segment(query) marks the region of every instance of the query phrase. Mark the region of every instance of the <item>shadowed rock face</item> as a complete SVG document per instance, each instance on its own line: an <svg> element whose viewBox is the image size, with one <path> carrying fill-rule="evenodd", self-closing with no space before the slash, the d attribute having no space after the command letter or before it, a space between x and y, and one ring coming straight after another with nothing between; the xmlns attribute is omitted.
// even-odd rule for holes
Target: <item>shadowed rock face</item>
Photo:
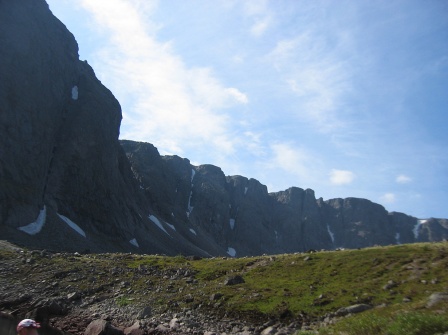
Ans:
<svg viewBox="0 0 448 335"><path fill-rule="evenodd" d="M161 230L148 217L153 211L141 192L130 168L129 162L118 141L119 129L122 116L120 105L109 90L103 86L87 63L79 60L77 44L73 36L59 20L54 17L43 0L0 1L0 108L0 225L3 238L33 247L69 250L114 251L127 251L207 254L186 241L176 244L172 243L173 237ZM18 229L34 222L42 224L30 234ZM76 224L77 230L72 229L67 222Z"/></svg>
<svg viewBox="0 0 448 335"><path fill-rule="evenodd" d="M212 165L192 166L188 160L173 156L160 156L157 151L151 144L131 141L120 141L130 161L135 177L140 181L146 197L153 208L157 208L159 215L177 227L193 227L195 231L204 233L210 243L215 244L232 254L234 249L237 256L256 255L267 253L287 253L312 249L359 248L377 245L384 245L422 241L439 241L447 237L447 220L438 219L420 220L402 213L389 213L380 205L365 199L353 198L324 200L316 199L313 190L293 187L281 192L268 193L267 188L256 180L238 176L225 176L221 169ZM209 250L206 246L202 245L205 250Z"/></svg>
<svg viewBox="0 0 448 335"><path fill-rule="evenodd" d="M77 44L73 36L59 20L54 17L43 0L1 0L0 5L0 224L1 238L34 248L75 251L128 251L144 253L191 254L204 256L229 254L238 256L303 251L310 249L345 247L353 248L373 245L440 240L447 237L448 224L446 220L431 219L424 222L400 213L387 213L382 206L363 199L349 199L316 200L313 191L293 187L285 191L269 194L266 187L256 180L240 176L225 176L221 168L210 165L192 166L188 160L177 156L161 156L152 144L118 140L121 115L120 105L109 90L101 84L88 64L79 60Z"/></svg>
<svg viewBox="0 0 448 335"><path fill-rule="evenodd" d="M0 85L0 140L2 144L0 155L0 200L0 216L2 225L13 229L35 220L41 210L46 207L47 218L51 221L56 212L67 217L82 228L123 240L132 238L134 228L140 225L138 196L133 189L134 181L129 169L129 164L118 142L121 113L120 105L108 89L101 84L88 64L78 60L78 46L72 34L52 15L44 1L8 1L0 2L0 42L2 46L0 53L0 75L2 79Z"/></svg>

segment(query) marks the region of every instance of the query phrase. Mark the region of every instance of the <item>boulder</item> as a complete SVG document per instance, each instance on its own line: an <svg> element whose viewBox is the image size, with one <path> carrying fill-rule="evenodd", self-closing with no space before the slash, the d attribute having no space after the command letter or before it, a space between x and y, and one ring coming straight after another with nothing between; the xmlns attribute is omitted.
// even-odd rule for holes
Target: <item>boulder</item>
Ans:
<svg viewBox="0 0 448 335"><path fill-rule="evenodd" d="M354 314L362 312L374 308L370 305L366 304L355 304L357 305L352 305L350 306L341 308L337 310L335 314L338 316L344 316L348 314Z"/></svg>
<svg viewBox="0 0 448 335"><path fill-rule="evenodd" d="M144 334L144 330L142 329L140 329L140 322L137 321L131 326L124 329L124 335L142 335Z"/></svg>
<svg viewBox="0 0 448 335"><path fill-rule="evenodd" d="M440 303L448 303L448 292L438 292L430 295L428 299L427 306L429 308L435 306Z"/></svg>
<svg viewBox="0 0 448 335"><path fill-rule="evenodd" d="M98 319L93 321L88 325L88 326L84 333L84 335L124 335L123 331L118 328L114 327L109 321Z"/></svg>
<svg viewBox="0 0 448 335"><path fill-rule="evenodd" d="M242 276L238 275L230 277L225 280L224 285L228 286L240 284L245 283L245 282Z"/></svg>

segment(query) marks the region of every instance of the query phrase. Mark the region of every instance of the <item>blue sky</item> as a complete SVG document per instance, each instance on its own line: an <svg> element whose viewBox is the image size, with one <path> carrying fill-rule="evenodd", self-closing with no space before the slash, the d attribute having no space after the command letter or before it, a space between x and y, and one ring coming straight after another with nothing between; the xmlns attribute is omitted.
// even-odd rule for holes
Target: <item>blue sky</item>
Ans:
<svg viewBox="0 0 448 335"><path fill-rule="evenodd" d="M75 36L80 47L80 58L89 62L98 77L114 94L122 106L123 118L120 138L154 143L161 154L174 154L190 159L193 165L210 164L220 166L226 175L240 175L257 179L268 187L269 193L293 186L313 189L317 197L327 199L352 196L366 198L383 205L389 211L400 211L420 218L448 216L448 2L444 0L365 1L273 0L189 0L48 0L50 8Z"/></svg>

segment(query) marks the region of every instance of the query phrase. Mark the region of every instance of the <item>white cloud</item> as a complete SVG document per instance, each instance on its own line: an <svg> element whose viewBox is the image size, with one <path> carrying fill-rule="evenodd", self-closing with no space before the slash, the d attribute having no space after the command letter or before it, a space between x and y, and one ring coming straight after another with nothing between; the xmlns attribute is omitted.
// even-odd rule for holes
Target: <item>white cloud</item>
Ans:
<svg viewBox="0 0 448 335"><path fill-rule="evenodd" d="M345 170L341 170L333 169L330 173L330 182L335 185L344 185L352 183L355 177L355 174L351 171Z"/></svg>
<svg viewBox="0 0 448 335"><path fill-rule="evenodd" d="M263 15L267 12L268 2L267 0L259 0L255 1L249 0L250 1L245 1L243 2L244 12L249 16Z"/></svg>
<svg viewBox="0 0 448 335"><path fill-rule="evenodd" d="M341 57L347 47L349 37L344 35L335 38L336 42L330 43L329 38L325 39L318 32L311 28L292 38L280 40L272 51L267 55L267 59L281 75L286 85L297 97L297 118L313 123L319 131L326 133L344 128L347 123L345 116L349 111L347 107L341 109L348 94L352 91L351 82L352 72L345 57Z"/></svg>
<svg viewBox="0 0 448 335"><path fill-rule="evenodd" d="M291 174L303 180L310 179L312 174L314 162L313 164L314 159L305 149L301 148L296 148L291 145L287 143L275 143L270 146L272 153L272 159L267 163L267 167L271 169L279 169Z"/></svg>
<svg viewBox="0 0 448 335"><path fill-rule="evenodd" d="M239 89L233 88L228 88L227 87L226 92L238 102L243 104L247 104L249 101L248 97L243 93L238 90Z"/></svg>
<svg viewBox="0 0 448 335"><path fill-rule="evenodd" d="M270 15L270 12L268 8L268 0L258 0L256 1L245 1L243 4L243 11L246 16L254 20L254 22L250 28L250 32L253 36L258 37L262 36L268 29L272 23L272 19Z"/></svg>
<svg viewBox="0 0 448 335"><path fill-rule="evenodd" d="M124 115L122 130L122 137L151 142L163 153L172 153L181 154L187 146L193 147L201 143L206 143L208 149L224 155L234 153L238 140L232 133L231 117L224 110L239 104L246 104L250 101L247 96L235 87L226 87L216 78L211 68L188 68L180 57L175 54L170 43L163 43L157 40L158 26L151 21L151 12L156 7L157 1L127 0L103 0L93 1L83 0L81 4L94 18L109 38L94 61L96 70L104 75L101 78L122 102L128 101L128 109L123 111Z"/></svg>
<svg viewBox="0 0 448 335"><path fill-rule="evenodd" d="M412 180L411 178L405 175L402 174L396 177L396 182L401 184L405 184L411 182Z"/></svg>
<svg viewBox="0 0 448 335"><path fill-rule="evenodd" d="M251 34L257 37L258 37L264 34L264 33L268 28L270 24L271 20L269 17L265 17L261 19L256 21L252 26L250 30Z"/></svg>
<svg viewBox="0 0 448 335"><path fill-rule="evenodd" d="M380 197L381 202L385 203L390 204L394 203L396 201L396 197L394 193L386 193Z"/></svg>

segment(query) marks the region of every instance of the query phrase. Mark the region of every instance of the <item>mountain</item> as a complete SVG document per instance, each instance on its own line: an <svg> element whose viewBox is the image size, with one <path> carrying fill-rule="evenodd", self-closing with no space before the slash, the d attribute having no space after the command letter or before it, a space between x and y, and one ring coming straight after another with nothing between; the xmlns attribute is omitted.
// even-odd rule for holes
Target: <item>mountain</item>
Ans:
<svg viewBox="0 0 448 335"><path fill-rule="evenodd" d="M161 156L152 144L118 140L122 115L119 103L108 89L97 79L93 70L86 61L79 61L76 39L51 12L44 0L1 0L0 5L0 174L0 238L33 248L74 251L158 253L208 256L217 255L239 256L291 252L313 249L356 248L379 244L409 243L419 241L437 241L448 237L448 221L443 219L420 220L400 213L388 213L382 206L363 199L315 199L314 192L294 187L281 192L271 193L259 181L240 176L226 176L220 168L212 165L192 166L187 159L174 156Z"/></svg>
<svg viewBox="0 0 448 335"><path fill-rule="evenodd" d="M289 253L314 249L357 248L370 246L431 241L437 241L448 238L448 221L444 219L420 220L402 213L388 212L380 205L365 199L353 198L324 200L315 198L314 191L310 189L305 190L295 187L277 193L268 193L267 188L258 181L240 176L226 176L220 168L212 165L192 166L188 160L175 156L161 156L152 144L122 140L121 144L131 164L131 168L149 206L155 209L160 219L187 233L191 231L205 233L231 255L241 256L280 253Z"/></svg>

